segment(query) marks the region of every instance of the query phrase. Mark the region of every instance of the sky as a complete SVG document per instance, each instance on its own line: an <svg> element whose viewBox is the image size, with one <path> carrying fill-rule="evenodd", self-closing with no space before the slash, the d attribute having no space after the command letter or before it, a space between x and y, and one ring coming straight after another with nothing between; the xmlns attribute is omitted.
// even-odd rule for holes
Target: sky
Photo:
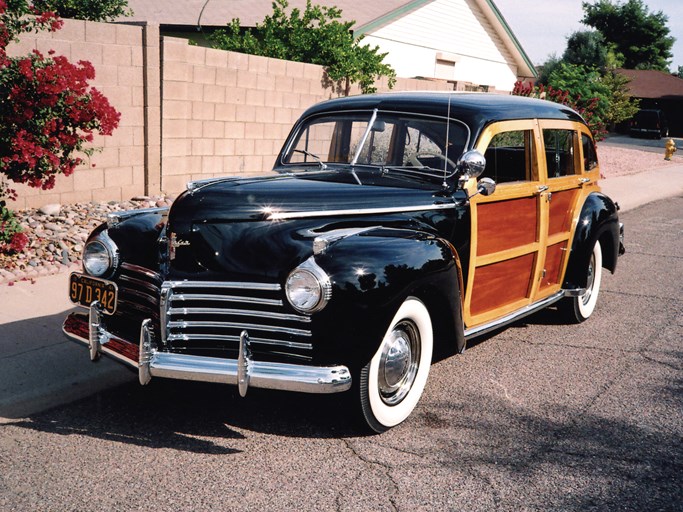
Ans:
<svg viewBox="0 0 683 512"><path fill-rule="evenodd" d="M548 1L530 0L493 0L533 64L538 65L546 61L548 56L554 54L560 57L565 50L567 37L577 30L590 30L590 28L580 23L583 13L580 0L552 0ZM679 66L683 66L683 0L642 0L651 12L663 11L669 18L667 25L671 34L676 40L672 49L673 57L670 69L675 72Z"/></svg>

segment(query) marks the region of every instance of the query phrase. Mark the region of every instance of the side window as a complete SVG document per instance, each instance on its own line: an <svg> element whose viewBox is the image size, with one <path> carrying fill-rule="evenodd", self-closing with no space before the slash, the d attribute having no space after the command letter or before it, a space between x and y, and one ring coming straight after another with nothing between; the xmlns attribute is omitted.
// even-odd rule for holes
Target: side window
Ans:
<svg viewBox="0 0 683 512"><path fill-rule="evenodd" d="M583 158L584 171L590 171L598 166L598 162L596 150L592 139L586 134L582 134Z"/></svg>
<svg viewBox="0 0 683 512"><path fill-rule="evenodd" d="M577 169L575 163L575 143L577 136L577 131L561 129L544 129L543 136L546 156L547 170L547 176L550 178L567 176L577 174Z"/></svg>
<svg viewBox="0 0 683 512"><path fill-rule="evenodd" d="M530 181L534 179L533 162L534 149L533 144L533 132L529 130L518 130L495 134L485 152L486 164L484 176L492 178L498 183L502 183L518 181Z"/></svg>

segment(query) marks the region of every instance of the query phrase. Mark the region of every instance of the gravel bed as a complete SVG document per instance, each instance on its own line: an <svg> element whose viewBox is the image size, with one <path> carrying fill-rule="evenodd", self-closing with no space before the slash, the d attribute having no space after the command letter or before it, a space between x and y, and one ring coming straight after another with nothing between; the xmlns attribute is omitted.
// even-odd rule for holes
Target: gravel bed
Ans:
<svg viewBox="0 0 683 512"><path fill-rule="evenodd" d="M80 253L89 234L96 226L105 221L108 214L127 210L160 206L170 206L173 198L165 196L146 197L144 196L122 202L94 203L79 203L68 205L50 204L37 209L18 210L15 213L29 239L29 245L23 253L12 255L0 254L0 284L12 284L19 280L33 280L38 277L73 270L80 269Z"/></svg>
<svg viewBox="0 0 683 512"><path fill-rule="evenodd" d="M118 211L159 206L168 206L173 202L170 196L156 196L154 197L136 197L126 202L90 203L81 203L69 205L47 205L39 209L18 210L16 214L30 240L28 248L24 253L10 256L0 254L0 285L7 284L11 285L18 280L33 280L40 276L79 269L80 253L87 237L94 227L106 220L107 214ZM674 163L663 160L663 154L603 144L599 145L598 151L603 179L642 172Z"/></svg>

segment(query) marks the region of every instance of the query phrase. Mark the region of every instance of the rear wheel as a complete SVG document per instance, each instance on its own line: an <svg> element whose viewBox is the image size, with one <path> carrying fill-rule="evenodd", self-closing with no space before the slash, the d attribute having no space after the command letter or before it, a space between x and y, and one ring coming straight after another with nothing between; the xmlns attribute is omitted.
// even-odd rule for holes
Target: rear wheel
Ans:
<svg viewBox="0 0 683 512"><path fill-rule="evenodd" d="M426 307L421 301L413 297L408 297L401 306L394 317L385 335L379 348L371 360L360 372L360 399L362 412L367 425L376 432L380 433L403 422L412 412L420 398L426 384L430 368L433 349L433 336L431 319Z"/></svg>
<svg viewBox="0 0 683 512"><path fill-rule="evenodd" d="M566 298L560 306L568 320L575 323L579 323L588 319L593 312L597 303L600 288L602 272L602 253L599 241L596 241L586 270L587 278L586 292L580 296Z"/></svg>

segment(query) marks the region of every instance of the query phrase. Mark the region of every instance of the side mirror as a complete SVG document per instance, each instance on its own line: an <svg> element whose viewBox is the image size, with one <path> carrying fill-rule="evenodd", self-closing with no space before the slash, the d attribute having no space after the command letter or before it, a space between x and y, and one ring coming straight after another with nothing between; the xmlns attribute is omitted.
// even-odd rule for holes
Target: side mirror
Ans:
<svg viewBox="0 0 683 512"><path fill-rule="evenodd" d="M496 184L494 180L490 178L486 177L478 181L477 186L477 192L484 196L488 196L494 193L496 188Z"/></svg>
<svg viewBox="0 0 683 512"><path fill-rule="evenodd" d="M483 154L476 150L471 150L462 154L456 165L456 171L460 176L460 181L465 181L470 178L476 178L482 174L486 167L486 160Z"/></svg>

